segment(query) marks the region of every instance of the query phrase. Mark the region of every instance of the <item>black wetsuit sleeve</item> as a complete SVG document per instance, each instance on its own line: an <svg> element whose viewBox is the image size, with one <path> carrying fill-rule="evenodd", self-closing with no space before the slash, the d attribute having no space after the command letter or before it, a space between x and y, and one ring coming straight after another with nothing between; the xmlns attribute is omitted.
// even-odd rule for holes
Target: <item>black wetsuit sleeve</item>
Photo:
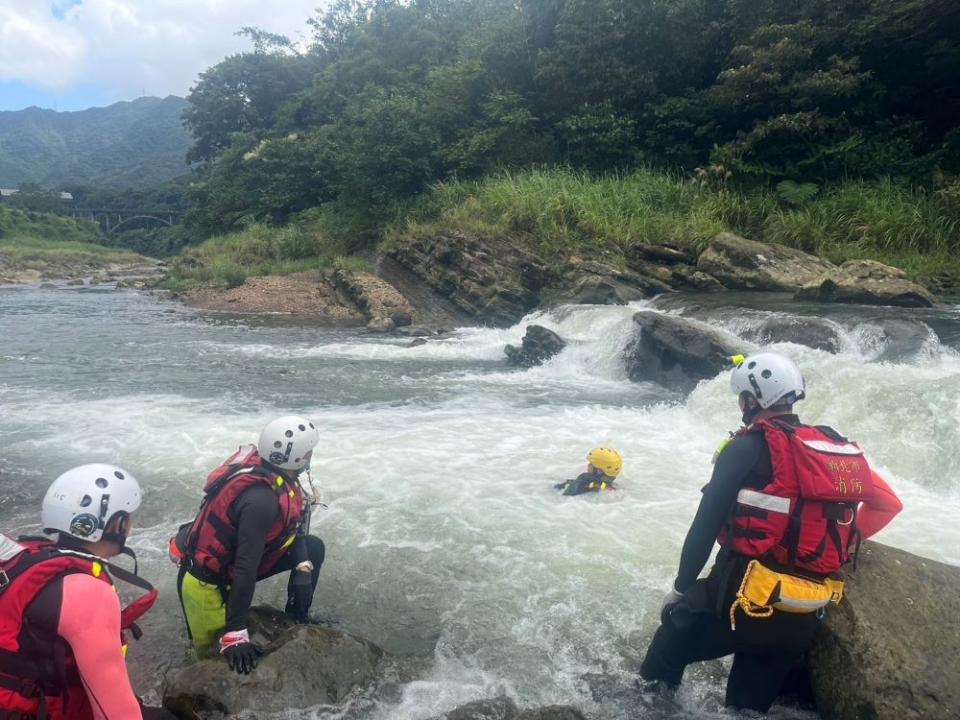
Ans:
<svg viewBox="0 0 960 720"><path fill-rule="evenodd" d="M590 491L589 485L596 479L588 473L583 473L574 480L570 481L567 485L562 495L578 495Z"/></svg>
<svg viewBox="0 0 960 720"><path fill-rule="evenodd" d="M265 549L268 533L280 510L277 498L273 490L264 485L256 485L243 492L237 500L231 512L236 519L237 535L237 546L234 564L234 578L230 590L227 609L227 632L246 628L248 612L253 599L257 578L257 571Z"/></svg>
<svg viewBox="0 0 960 720"><path fill-rule="evenodd" d="M715 541L730 513L745 479L753 472L762 453L765 441L759 433L739 437L731 441L717 459L710 482L704 487L699 507L684 542L675 587L678 592L685 592L695 582L710 556Z"/></svg>

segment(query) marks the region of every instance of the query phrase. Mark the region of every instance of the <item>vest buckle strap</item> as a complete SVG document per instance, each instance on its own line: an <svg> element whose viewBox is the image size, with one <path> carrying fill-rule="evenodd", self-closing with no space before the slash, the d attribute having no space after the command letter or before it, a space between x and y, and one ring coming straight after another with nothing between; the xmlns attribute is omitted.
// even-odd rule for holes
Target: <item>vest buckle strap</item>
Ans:
<svg viewBox="0 0 960 720"><path fill-rule="evenodd" d="M0 569L0 590L5 589L10 583L10 579L6 572Z"/></svg>

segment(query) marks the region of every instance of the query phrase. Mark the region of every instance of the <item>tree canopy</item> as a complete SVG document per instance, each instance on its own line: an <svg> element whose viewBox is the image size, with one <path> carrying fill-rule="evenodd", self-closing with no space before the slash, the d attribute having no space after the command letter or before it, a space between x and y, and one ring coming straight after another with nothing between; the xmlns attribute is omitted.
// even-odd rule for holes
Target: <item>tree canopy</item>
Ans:
<svg viewBox="0 0 960 720"><path fill-rule="evenodd" d="M203 232L225 231L255 220L281 221L292 214L329 201L354 204L376 214L441 179L478 177L495 170L558 164L597 172L652 164L685 172L713 163L739 183L807 185L847 178L901 177L925 186L960 170L960 5L950 0L797 0L465 0L340 0L310 20L312 40L300 50L286 39L248 28L254 49L228 58L203 73L190 95L185 121L194 138L189 159L203 163L188 222Z"/></svg>

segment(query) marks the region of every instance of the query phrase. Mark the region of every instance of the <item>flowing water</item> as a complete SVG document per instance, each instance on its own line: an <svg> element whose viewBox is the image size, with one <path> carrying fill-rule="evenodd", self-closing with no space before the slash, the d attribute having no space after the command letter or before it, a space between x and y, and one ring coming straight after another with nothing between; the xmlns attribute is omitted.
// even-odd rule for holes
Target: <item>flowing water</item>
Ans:
<svg viewBox="0 0 960 720"><path fill-rule="evenodd" d="M138 476L147 494L132 541L141 559L141 571L161 588L162 600L146 622L149 638L130 652L139 688L156 691L162 669L183 664L187 650L165 541L196 509L204 475L275 415L296 412L314 418L322 434L313 469L329 508L315 513L313 529L329 548L314 606L317 616L399 653L424 658L418 680L354 702L344 716L326 707L297 717L425 718L471 700L506 693L523 706L574 702L596 718L722 717L724 663L693 667L676 698L648 697L633 689L636 667L655 624L716 445L740 419L726 376L702 383L687 399L656 385L627 382L620 355L632 332L631 314L640 306L686 314L742 338L772 313L810 315L827 312L841 329L845 348L837 356L790 344L774 346L797 360L808 377L809 398L799 408L806 421L831 424L860 441L903 498L907 509L880 539L932 558L960 565L960 312L954 307L926 311L797 305L774 295L677 296L629 307L578 306L530 316L511 329L465 329L415 348L405 340L293 324L282 319L234 319L195 312L151 297L105 288L48 289L0 288L0 527L12 532L38 531L38 507L48 482L72 465L95 461L118 463ZM598 497L560 498L551 485L581 472L586 452L595 444L617 447L627 459L619 491ZM564 352L540 368L520 372L504 366L502 347L519 340L530 321L547 325L572 342ZM280 603L284 581L275 579L258 590L258 600ZM772 717L811 718L799 709L778 706ZM892 339L882 328L892 318L899 329Z"/></svg>

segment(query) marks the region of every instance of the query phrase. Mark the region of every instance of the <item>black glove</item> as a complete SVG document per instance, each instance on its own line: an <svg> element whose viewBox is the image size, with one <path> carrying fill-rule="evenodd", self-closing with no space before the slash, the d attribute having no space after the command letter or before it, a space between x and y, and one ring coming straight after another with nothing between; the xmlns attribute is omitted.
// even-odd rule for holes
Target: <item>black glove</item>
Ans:
<svg viewBox="0 0 960 720"><path fill-rule="evenodd" d="M234 670L239 674L250 674L257 666L262 652L259 647L252 643L242 643L228 648L223 653L227 660L229 667Z"/></svg>
<svg viewBox="0 0 960 720"><path fill-rule="evenodd" d="M262 651L258 646L250 642L248 632L244 630L228 632L223 635L220 640L220 652L226 659L230 668L240 674L249 674L257 667Z"/></svg>
<svg viewBox="0 0 960 720"><path fill-rule="evenodd" d="M558 490L562 490L562 489L566 488L569 483L569 481L565 481L563 482L554 484L554 488Z"/></svg>
<svg viewBox="0 0 960 720"><path fill-rule="evenodd" d="M304 624L308 622L308 613L312 603L314 590L312 582L312 576L310 572L295 571L288 588L288 598L285 613L299 623Z"/></svg>

